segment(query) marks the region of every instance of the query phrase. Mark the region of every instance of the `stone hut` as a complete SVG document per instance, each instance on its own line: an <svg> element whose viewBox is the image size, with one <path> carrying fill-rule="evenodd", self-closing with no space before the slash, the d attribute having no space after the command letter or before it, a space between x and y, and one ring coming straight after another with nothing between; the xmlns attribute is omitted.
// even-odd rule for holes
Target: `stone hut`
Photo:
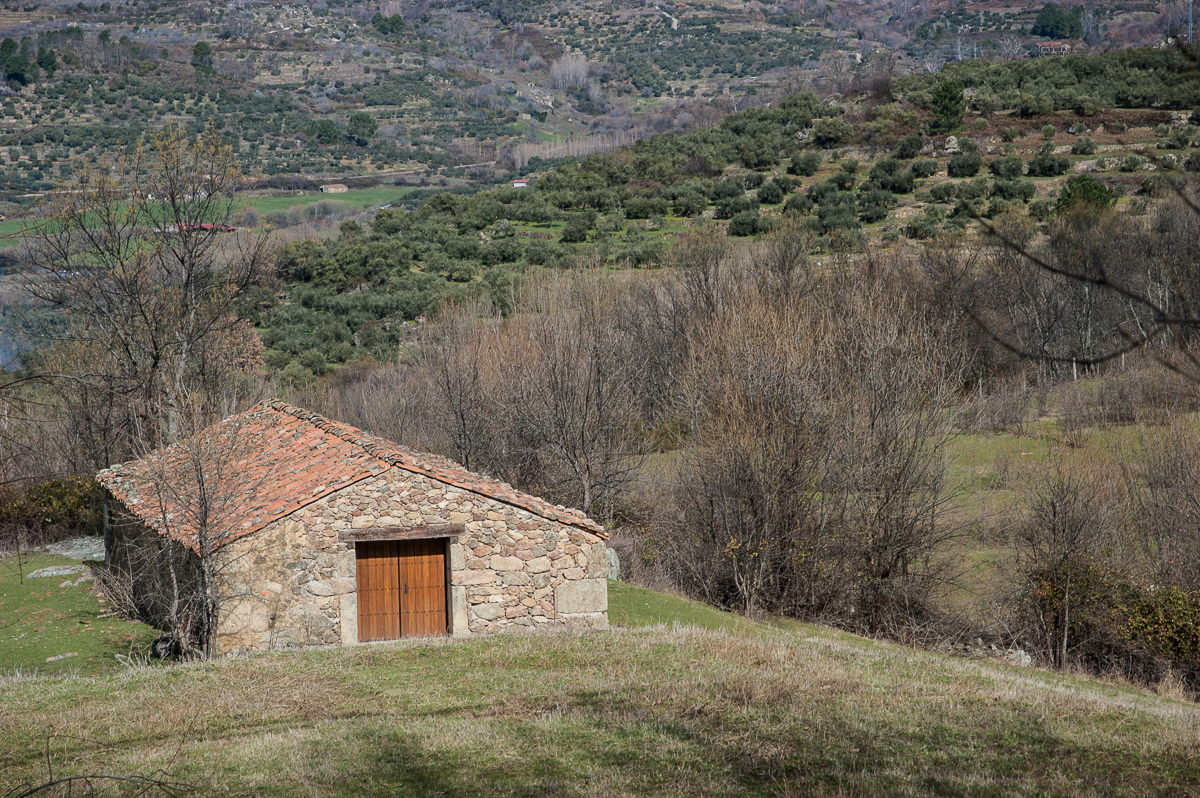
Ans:
<svg viewBox="0 0 1200 798"><path fill-rule="evenodd" d="M100 472L96 478L109 492L105 547L110 569L126 575L132 601L159 624L194 625L205 593L215 598L215 654L315 644L352 644L420 635L466 636L514 629L607 628L607 555L604 529L581 512L553 505L440 457L420 454L274 399L225 420L186 441ZM202 574L209 589L198 588Z"/></svg>

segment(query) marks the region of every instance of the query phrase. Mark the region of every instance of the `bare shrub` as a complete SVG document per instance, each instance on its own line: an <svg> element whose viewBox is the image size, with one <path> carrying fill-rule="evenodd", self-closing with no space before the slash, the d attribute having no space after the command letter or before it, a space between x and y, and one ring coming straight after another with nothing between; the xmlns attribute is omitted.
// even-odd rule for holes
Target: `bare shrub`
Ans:
<svg viewBox="0 0 1200 798"><path fill-rule="evenodd" d="M1190 703L1195 700L1195 693L1189 689L1183 678L1173 670L1168 669L1165 674L1154 686L1154 692L1159 696L1177 701Z"/></svg>
<svg viewBox="0 0 1200 798"><path fill-rule="evenodd" d="M240 226L251 227L255 227L262 223L262 215L256 208L250 207L243 208L238 216L238 222Z"/></svg>
<svg viewBox="0 0 1200 798"><path fill-rule="evenodd" d="M1183 376L1154 367L1145 367L1128 372L1115 374L1098 382L1066 385L1059 392L1059 422L1064 442L1076 448L1086 440L1088 428L1139 423L1153 425L1169 424L1176 418L1197 408L1197 391L1195 383Z"/></svg>
<svg viewBox="0 0 1200 798"><path fill-rule="evenodd" d="M1097 394L1098 417L1103 423L1114 424L1142 423L1156 425L1169 424L1173 419L1198 408L1196 383L1182 375L1148 365L1128 373L1116 375L1104 381Z"/></svg>
<svg viewBox="0 0 1200 798"><path fill-rule="evenodd" d="M1031 397L1025 383L1021 381L990 396L968 400L961 409L958 415L960 428L969 432L1009 432L1019 436L1025 434L1030 413Z"/></svg>
<svg viewBox="0 0 1200 798"><path fill-rule="evenodd" d="M1136 488L1136 515L1138 527L1144 531L1144 540L1155 584L1176 586L1187 591L1200 591L1200 453L1200 436L1189 421L1179 421L1164 429L1143 433L1138 448L1139 457L1128 468L1132 483Z"/></svg>
<svg viewBox="0 0 1200 798"><path fill-rule="evenodd" d="M436 411L433 420L447 438L458 459L473 468L489 471L515 484L607 518L615 500L638 466L641 443L638 428L636 389L642 378L646 357L619 321L621 297L604 279L584 276L552 278L527 284L517 298L518 310L505 320L481 318L469 308L449 309L439 320L439 332L422 354Z"/></svg>
<svg viewBox="0 0 1200 798"><path fill-rule="evenodd" d="M824 280L806 294L762 280L754 265L733 271L712 323L693 330L680 382L681 405L686 408L694 435L678 469L677 500L683 515L670 552L682 584L712 602L748 613L777 612L823 619L874 633L892 630L925 612L937 565L937 550L951 532L939 523L945 463L939 453L949 431L946 405L961 376L961 360L940 348L939 335L927 327L912 298L895 284L849 270ZM697 279L680 287L695 293L707 305L716 294Z"/></svg>
<svg viewBox="0 0 1200 798"><path fill-rule="evenodd" d="M1063 388L1060 394L1059 409L1059 425L1062 441L1072 448L1079 448L1086 443L1089 428L1095 423L1096 413L1096 401L1081 386L1072 384Z"/></svg>
<svg viewBox="0 0 1200 798"><path fill-rule="evenodd" d="M1114 591L1133 560L1133 546L1124 532L1119 508L1123 502L1123 484L1119 476L1093 462L1085 468L1069 464L1061 452L1050 452L1044 465L1026 480L1023 512L1015 523L1011 540L1015 571L1020 587L1016 597L1019 621L1026 625L1025 638L1047 663L1064 668L1074 662L1097 668L1109 664L1101 661L1115 647L1119 647Z"/></svg>
<svg viewBox="0 0 1200 798"><path fill-rule="evenodd" d="M1013 458L1011 453L1005 449L996 454L993 465L996 475L995 487L1000 490L1005 490L1010 489L1013 485Z"/></svg>
<svg viewBox="0 0 1200 798"><path fill-rule="evenodd" d="M381 363L364 360L350 362L320 380L297 385L285 385L279 395L290 403L316 411L327 417L338 419L383 438L420 450L447 451L448 447L437 426L432 423L427 394L428 385L426 375L418 365L402 362Z"/></svg>
<svg viewBox="0 0 1200 798"><path fill-rule="evenodd" d="M93 568L92 573L95 578L97 587L109 604L112 611L122 618L128 620L144 620L139 604L133 576L126 567L111 565L103 568Z"/></svg>

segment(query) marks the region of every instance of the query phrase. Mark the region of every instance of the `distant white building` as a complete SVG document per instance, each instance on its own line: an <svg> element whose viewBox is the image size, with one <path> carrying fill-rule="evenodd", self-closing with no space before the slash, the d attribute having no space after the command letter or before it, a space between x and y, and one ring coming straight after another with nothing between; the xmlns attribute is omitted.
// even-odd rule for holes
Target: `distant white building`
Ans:
<svg viewBox="0 0 1200 798"><path fill-rule="evenodd" d="M529 179L525 178L518 179L513 179L513 188L523 188L527 187L529 183Z"/></svg>
<svg viewBox="0 0 1200 798"><path fill-rule="evenodd" d="M326 184L321 186L322 193L335 194L345 193L348 191L348 187L344 184L338 184Z"/></svg>

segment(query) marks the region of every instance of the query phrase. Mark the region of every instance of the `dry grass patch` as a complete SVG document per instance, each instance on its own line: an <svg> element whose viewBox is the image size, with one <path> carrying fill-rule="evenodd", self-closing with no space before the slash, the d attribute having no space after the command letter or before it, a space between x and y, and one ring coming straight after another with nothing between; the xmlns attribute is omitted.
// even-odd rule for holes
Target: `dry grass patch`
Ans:
<svg viewBox="0 0 1200 798"><path fill-rule="evenodd" d="M802 635L759 624L753 632L658 626L602 633L499 637L458 642L433 641L299 652L78 680L12 680L0 695L0 784L7 788L44 778L46 745L58 772L168 773L207 792L253 795L735 795L786 794L1113 795L1186 794L1200 786L1200 711L1194 706L1119 685L962 660L805 628Z"/></svg>

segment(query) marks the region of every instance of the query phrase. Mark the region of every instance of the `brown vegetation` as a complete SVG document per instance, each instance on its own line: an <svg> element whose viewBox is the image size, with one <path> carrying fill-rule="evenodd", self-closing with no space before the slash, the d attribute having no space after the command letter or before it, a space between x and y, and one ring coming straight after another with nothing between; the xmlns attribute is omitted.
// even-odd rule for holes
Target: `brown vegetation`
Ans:
<svg viewBox="0 0 1200 798"><path fill-rule="evenodd" d="M1200 615L1193 516L1199 489L1184 427L1195 406L1195 264L1200 261L1192 194L1157 199L1143 215L1079 206L1038 229L1026 218L1001 215L983 231L938 237L918 248L820 255L809 227L786 217L765 236L735 246L718 225L700 225L674 241L662 273L542 272L491 293L465 293L416 331L393 364L356 363L287 398L415 448L432 450L609 522L631 558L626 571L752 616L782 614L919 642L968 633L1025 646L1049 665L1119 670L1152 681L1174 672L1192 688L1200 683L1200 647L1187 624ZM177 196L189 216L160 220L162 202L134 200L132 215L117 214L117 184L97 177L93 194L62 198L61 221L35 243L30 292L65 315L66 328L47 328L41 366L49 388L5 393L28 419L7 431L28 452L47 452L62 470L81 472L186 436L263 390L254 340L232 320L231 303L246 286L264 281L262 240L219 246L187 225L234 205L202 184L229 162L221 148L190 150L168 137L148 163L165 184L139 187L136 195ZM1117 425L1144 425L1139 445L1105 466L1077 468L1061 453L1042 467L1003 466L1004 489L1023 488L1023 499L980 519L963 509L948 449L962 432L1027 434L1051 421L1058 442L1084 452L1094 432ZM1005 587L985 597L987 613L966 613L950 596L964 586L954 570L978 526L1004 542ZM175 490L198 496L210 465L200 464ZM220 496L196 502L200 513L220 507Z"/></svg>

